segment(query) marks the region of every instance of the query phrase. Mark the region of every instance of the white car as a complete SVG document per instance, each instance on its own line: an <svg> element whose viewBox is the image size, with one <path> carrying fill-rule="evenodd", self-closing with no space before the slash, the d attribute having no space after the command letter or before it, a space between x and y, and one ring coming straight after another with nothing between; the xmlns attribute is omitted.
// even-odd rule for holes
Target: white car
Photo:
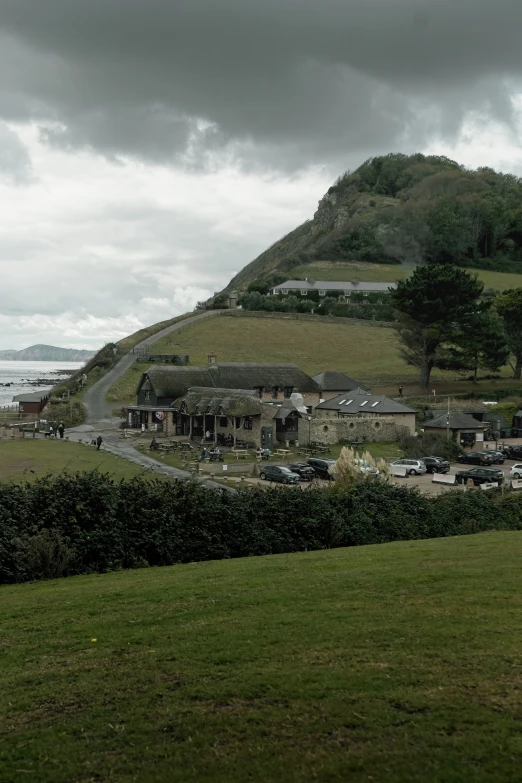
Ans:
<svg viewBox="0 0 522 783"><path fill-rule="evenodd" d="M425 464L422 460L403 458L393 461L391 464L391 469L398 468L404 468L407 475L422 475L426 473L427 469Z"/></svg>
<svg viewBox="0 0 522 783"><path fill-rule="evenodd" d="M359 467L360 473L369 473L375 476L379 475L380 471L376 468L367 463L365 460L356 458L354 460L354 464Z"/></svg>
<svg viewBox="0 0 522 783"><path fill-rule="evenodd" d="M512 466L512 467L509 474L512 478L518 479L522 478L522 463L517 463Z"/></svg>

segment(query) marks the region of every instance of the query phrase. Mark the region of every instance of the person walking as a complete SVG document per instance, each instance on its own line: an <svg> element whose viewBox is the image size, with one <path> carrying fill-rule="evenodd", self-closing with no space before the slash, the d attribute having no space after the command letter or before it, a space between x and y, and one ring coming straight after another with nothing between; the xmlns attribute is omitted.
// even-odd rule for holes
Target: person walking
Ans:
<svg viewBox="0 0 522 783"><path fill-rule="evenodd" d="M60 438L61 440L62 438L63 440L65 427L63 421L58 425L58 430Z"/></svg>
<svg viewBox="0 0 522 783"><path fill-rule="evenodd" d="M97 446L97 450L100 450L100 448L103 442L103 439L101 435L98 435L97 439L96 440Z"/></svg>
<svg viewBox="0 0 522 783"><path fill-rule="evenodd" d="M399 389L399 396L402 400L403 394L403 389L402 385L400 385L398 391Z"/></svg>

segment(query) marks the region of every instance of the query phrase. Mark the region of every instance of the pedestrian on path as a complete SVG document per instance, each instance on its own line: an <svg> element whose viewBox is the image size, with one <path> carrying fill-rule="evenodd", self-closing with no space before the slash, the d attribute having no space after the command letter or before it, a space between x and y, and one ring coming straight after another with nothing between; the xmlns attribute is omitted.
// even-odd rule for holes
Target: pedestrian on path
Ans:
<svg viewBox="0 0 522 783"><path fill-rule="evenodd" d="M97 450L100 450L100 448L103 442L103 439L101 435L98 435L97 439L96 440L97 446Z"/></svg>
<svg viewBox="0 0 522 783"><path fill-rule="evenodd" d="M63 440L65 427L63 422L60 422L59 426L58 424L58 430L60 438L61 440L62 438Z"/></svg>

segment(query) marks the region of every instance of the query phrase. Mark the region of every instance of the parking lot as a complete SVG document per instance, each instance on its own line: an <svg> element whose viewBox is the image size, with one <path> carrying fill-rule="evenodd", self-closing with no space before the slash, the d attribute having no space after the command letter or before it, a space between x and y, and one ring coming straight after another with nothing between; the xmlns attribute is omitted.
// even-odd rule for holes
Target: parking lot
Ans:
<svg viewBox="0 0 522 783"><path fill-rule="evenodd" d="M462 486L456 484L452 485L433 483L433 477L430 473L420 476L392 477L392 483L399 485L418 486L422 492L430 494L440 494L449 490L463 490ZM500 470L504 473L505 481L505 486L508 486L511 479L510 472L512 466L518 463L522 463L522 459L506 459L504 463L500 465L491 465L496 469ZM475 465L456 463L452 463L448 475L455 475L459 472L470 468L479 467ZM505 441L505 445L522 445L522 439L511 439ZM495 449L492 445L490 449L479 449L486 451Z"/></svg>

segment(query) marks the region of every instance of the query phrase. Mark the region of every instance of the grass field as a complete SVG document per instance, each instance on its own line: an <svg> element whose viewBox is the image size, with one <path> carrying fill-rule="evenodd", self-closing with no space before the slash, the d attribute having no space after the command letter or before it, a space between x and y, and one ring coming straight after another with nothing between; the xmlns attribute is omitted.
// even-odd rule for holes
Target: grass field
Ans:
<svg viewBox="0 0 522 783"><path fill-rule="evenodd" d="M144 473L142 468L110 453L80 444L57 440L42 440L16 439L16 440L0 440L0 481L11 481L26 480L51 473L56 474L64 471L73 472L83 472L97 469L101 472L111 474L116 480L129 479Z"/></svg>
<svg viewBox="0 0 522 783"><path fill-rule="evenodd" d="M382 265L374 264L348 264L328 262L318 262L311 265L304 266L292 271L292 279L310 277L317 280L348 281L355 277L362 281L393 282L410 276L415 267L411 266ZM478 277L484 282L485 287L500 291L511 288L522 287L522 274L508 273L476 269L466 269L471 273L477 273Z"/></svg>
<svg viewBox="0 0 522 783"><path fill-rule="evenodd" d="M522 658L521 533L496 534L217 562L89 576L0 588L2 687L0 691L0 778L18 783L60 783L97 781L159 783L289 783L367 781L398 783L480 783L520 779Z"/></svg>
<svg viewBox="0 0 522 783"><path fill-rule="evenodd" d="M227 317L218 317L194 324L163 339L155 346L158 353L181 352L189 354L192 365L206 365L210 354L217 354L218 361L295 362L304 371L312 375L327 369L340 371L369 384L376 393L396 395L398 382L403 383L405 396L414 396L420 393L417 370L406 365L400 355L397 335L394 329L363 324L353 324L274 319ZM471 390L491 390L500 385L516 387L522 385L510 379L511 371L506 367L503 381L479 383L475 385L465 382L457 382L454 373L433 371L432 380L439 394L460 393ZM135 404L137 383L148 364L135 364L109 390L108 401L121 404Z"/></svg>

